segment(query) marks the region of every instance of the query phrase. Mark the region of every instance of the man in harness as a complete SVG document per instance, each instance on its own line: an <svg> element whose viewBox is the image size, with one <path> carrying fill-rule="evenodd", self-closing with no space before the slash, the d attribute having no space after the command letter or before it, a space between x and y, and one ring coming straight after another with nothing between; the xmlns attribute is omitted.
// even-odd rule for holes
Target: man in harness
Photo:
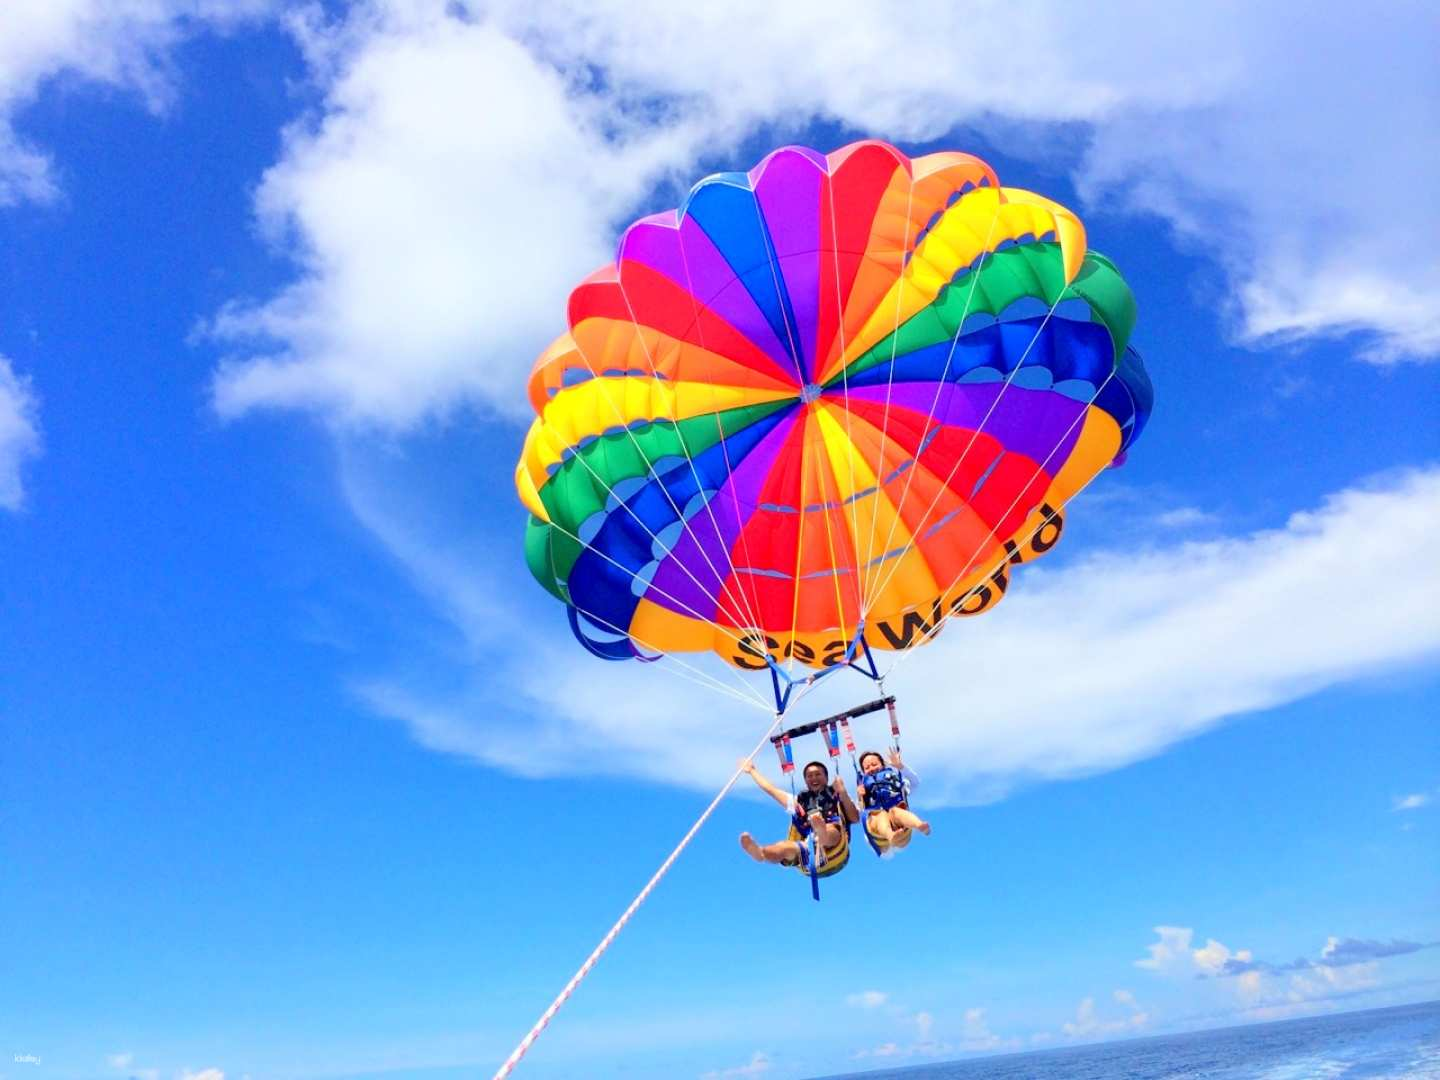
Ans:
<svg viewBox="0 0 1440 1080"><path fill-rule="evenodd" d="M752 762L745 763L744 769L759 787L773 798L792 815L787 839L762 846L747 831L740 834L740 845L754 861L794 867L809 875L807 841L813 834L817 864L814 876L829 876L840 871L849 860L849 827L859 821L859 812L846 789L843 780L837 776L831 785L826 765L814 760L805 766L802 773L806 788L793 798L762 775Z"/></svg>

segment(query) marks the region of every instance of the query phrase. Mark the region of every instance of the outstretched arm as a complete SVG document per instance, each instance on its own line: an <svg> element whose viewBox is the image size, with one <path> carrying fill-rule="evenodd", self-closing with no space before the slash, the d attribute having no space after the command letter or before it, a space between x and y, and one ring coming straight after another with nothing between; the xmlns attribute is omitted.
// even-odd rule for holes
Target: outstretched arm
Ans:
<svg viewBox="0 0 1440 1080"><path fill-rule="evenodd" d="M745 761L742 767L760 789L768 794L789 812L791 808L791 797L763 776L752 761Z"/></svg>
<svg viewBox="0 0 1440 1080"><path fill-rule="evenodd" d="M898 749L892 749L888 756L890 765L900 772L907 788L907 794L917 786L919 782L918 777L909 767L904 764Z"/></svg>

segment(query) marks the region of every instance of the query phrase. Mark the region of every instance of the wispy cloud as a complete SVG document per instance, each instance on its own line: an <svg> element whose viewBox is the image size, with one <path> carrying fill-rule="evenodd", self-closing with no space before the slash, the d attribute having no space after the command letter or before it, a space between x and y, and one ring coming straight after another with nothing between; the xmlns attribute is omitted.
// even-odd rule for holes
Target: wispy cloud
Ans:
<svg viewBox="0 0 1440 1080"><path fill-rule="evenodd" d="M847 1005L867 1009L874 1009L883 1006L888 1000L888 993L876 990L867 990L847 995L845 1001Z"/></svg>
<svg viewBox="0 0 1440 1080"><path fill-rule="evenodd" d="M233 302L212 321L211 331L238 351L216 376L215 404L227 416L266 404L312 408L338 420L402 426L467 401L514 410L524 406L521 379L537 352L559 331L569 287L610 255L612 220L654 181L658 168L694 152L686 131L587 106L564 76L491 20L461 16L454 5L364 6L343 26L301 21L293 24L326 87L324 113L290 130L285 157L264 175L256 203L261 222L272 239L297 253L306 272L293 285L260 304ZM454 101L487 103L457 116Z"/></svg>
<svg viewBox="0 0 1440 1080"><path fill-rule="evenodd" d="M1202 947L1193 947L1194 931L1189 927L1155 926L1154 930L1157 940L1146 947L1147 956L1134 962L1135 967L1165 974L1193 974L1201 978L1217 978L1242 975L1254 972L1273 974L1307 970L1316 967L1343 967L1411 953L1440 945L1434 942L1417 942L1399 939L1384 941L1330 936L1316 958L1303 958L1281 963L1257 960L1250 949L1233 949L1210 937Z"/></svg>
<svg viewBox="0 0 1440 1080"><path fill-rule="evenodd" d="M1431 796L1426 793L1413 793L1408 795L1395 797L1392 806L1392 811L1406 811L1419 809L1431 803Z"/></svg>
<svg viewBox="0 0 1440 1080"><path fill-rule="evenodd" d="M324 97L322 112L291 127L283 155L260 184L257 211L272 237L302 268L294 283L266 300L229 305L211 326L236 352L216 376L215 404L227 416L271 406L311 409L341 421L403 427L466 402L511 410L523 371L560 328L567 289L611 255L612 230L623 216L666 208L648 193L667 180L690 181L701 166L750 167L733 155L746 136L766 125L797 133L817 119L902 140L936 140L964 124L983 124L1007 150L1072 169L1088 200L1163 216L1185 243L1211 254L1231 282L1220 316L1249 342L1364 331L1377 361L1440 353L1440 259L1413 238L1440 233L1440 210L1418 197L1392 215L1355 193L1375 190L1423 191L1437 143L1427 78L1437 35L1419 11L1401 7L1357 25L1316 8L1281 12L1239 5L1105 16L1058 2L921 12L843 1L822 12L750 1L705 9L646 0L544 5L450 3L360 4L338 21L290 19ZM486 103L459 116L450 104L458 100ZM1333 131L1347 131L1346 153L1334 153ZM1014 41L1027 41L1026 62L1014 62ZM1393 250L1419 252L1397 264Z"/></svg>
<svg viewBox="0 0 1440 1080"><path fill-rule="evenodd" d="M1319 509L1294 514L1281 528L1127 552L1103 552L1051 571L1041 563L1018 570L1006 600L991 614L950 625L935 643L908 655L887 684L899 694L908 748L925 766L925 800L933 805L996 799L1019 782L1092 773L1152 755L1225 719L1306 696L1322 688L1432 657L1440 650L1440 612L1427 598L1440 591L1440 468L1389 475L1333 495ZM448 698L397 677L370 679L363 692L377 709L409 724L425 745L537 775L594 772L629 774L704 788L726 774L755 735L711 722L717 710L737 711L704 689L665 679L657 670L587 661L563 633L563 620L505 609L514 599L498 568L454 559L455 545L417 535L408 516L385 507L383 492L353 485L361 512L472 642L466 647L512 685L511 699L532 718L520 734L494 723L490 681ZM1405 573L1378 575L1364 591L1334 589L1355 574L1354 555L1376 535L1406 537ZM816 695L816 711L850 693L854 683ZM690 658L726 683L737 674L700 658ZM963 690L963 723L957 723L957 673ZM652 733L662 723L673 736L657 744Z"/></svg>
<svg viewBox="0 0 1440 1080"><path fill-rule="evenodd" d="M106 1066L110 1069L124 1074L127 1080L160 1080L161 1070L154 1067L136 1067L136 1055L128 1050L108 1055L105 1060ZM184 1071L175 1075L175 1080L198 1080L197 1075ZM217 1070L210 1070L217 1073L216 1077L206 1080L223 1080L223 1074L219 1074Z"/></svg>
<svg viewBox="0 0 1440 1080"><path fill-rule="evenodd" d="M18 375L7 358L0 356L0 508L14 511L22 508L25 493L22 481L22 465L40 452L41 442L38 418L39 402L28 378Z"/></svg>
<svg viewBox="0 0 1440 1080"><path fill-rule="evenodd" d="M1381 941L1330 936L1318 956L1277 963L1256 958L1250 949L1232 949L1211 937L1202 948L1193 947L1194 930L1186 927L1155 926L1157 940L1147 947L1148 956L1135 962L1136 967L1172 977L1200 979L1229 990L1235 1007L1225 1018L1253 1020L1278 1019L1334 1009L1343 998L1384 988L1380 961L1440 945L1396 939Z"/></svg>
<svg viewBox="0 0 1440 1080"><path fill-rule="evenodd" d="M1118 989L1112 992L1113 1000L1127 1011L1125 1016L1100 1016L1093 997L1084 997L1077 1007L1074 1019L1063 1024L1061 1030L1065 1037L1076 1040L1099 1039L1127 1033L1132 1033L1144 1029L1150 1022L1149 1013L1140 1006L1130 990Z"/></svg>
<svg viewBox="0 0 1440 1080"><path fill-rule="evenodd" d="M26 141L15 129L16 115L32 102L46 84L61 78L130 91L152 112L161 112L176 95L171 53L176 45L206 26L224 27L277 6L270 0L47 0L39 3L7 3L0 6L0 207L24 201L47 202L61 197L63 186L45 149Z"/></svg>
<svg viewBox="0 0 1440 1080"><path fill-rule="evenodd" d="M994 1032L990 1028L986 1009L979 1007L966 1008L963 1017L957 1048L966 1052L989 1052L1018 1049L1023 1041L1013 1036L1001 1036Z"/></svg>
<svg viewBox="0 0 1440 1080"><path fill-rule="evenodd" d="M1195 507L1182 507L1158 514L1155 521L1162 528L1178 530L1212 525L1218 522L1218 516Z"/></svg>
<svg viewBox="0 0 1440 1080"><path fill-rule="evenodd" d="M1332 937L1328 938L1322 951L1319 963L1328 966L1342 966L1408 954L1440 945L1436 942L1421 943L1395 939L1384 941Z"/></svg>
<svg viewBox="0 0 1440 1080"><path fill-rule="evenodd" d="M903 1005L892 1002L887 1009L894 1024L893 1036L878 1044L855 1051L852 1056L855 1060L880 1059L935 1058L958 1053L978 1053L1020 1048L1024 1041L1013 1037L1002 1037L991 1031L986 1020L986 1010L981 1007L971 1007L964 1010L959 1019L958 1027L953 1023L939 1023L942 1030L937 1038L937 1020L929 1009L914 1011Z"/></svg>
<svg viewBox="0 0 1440 1080"><path fill-rule="evenodd" d="M1345 938L1331 936L1317 958L1299 958L1285 963L1276 963L1253 959L1248 950L1232 955L1221 956L1219 964L1199 964L1201 977L1241 976L1254 972L1265 974L1280 974L1324 967L1336 968L1369 963L1381 959L1414 953L1440 944L1432 942L1424 943L1393 939L1387 942Z"/></svg>
<svg viewBox="0 0 1440 1080"><path fill-rule="evenodd" d="M772 1066L771 1060L765 1052L756 1050L747 1063L737 1066L708 1071L702 1074L702 1080L727 1080L727 1078L737 1078L763 1075L771 1070Z"/></svg>

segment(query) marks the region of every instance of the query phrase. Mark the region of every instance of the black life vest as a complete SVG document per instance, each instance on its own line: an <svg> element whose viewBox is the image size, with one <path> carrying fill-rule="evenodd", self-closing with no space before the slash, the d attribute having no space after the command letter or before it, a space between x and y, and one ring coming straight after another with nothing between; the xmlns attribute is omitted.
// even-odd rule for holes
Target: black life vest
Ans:
<svg viewBox="0 0 1440 1080"><path fill-rule="evenodd" d="M808 817L817 811L825 821L841 821L841 808L838 800L828 787L815 792L807 788L796 796L797 808L793 819L797 830L802 837L809 835L810 829Z"/></svg>

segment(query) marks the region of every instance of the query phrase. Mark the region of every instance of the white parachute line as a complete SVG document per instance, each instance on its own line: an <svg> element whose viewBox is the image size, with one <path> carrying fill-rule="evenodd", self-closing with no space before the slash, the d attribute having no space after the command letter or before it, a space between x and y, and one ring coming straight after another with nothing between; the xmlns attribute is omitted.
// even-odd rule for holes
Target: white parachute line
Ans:
<svg viewBox="0 0 1440 1080"><path fill-rule="evenodd" d="M1082 423L1091 407L1105 387L1115 376L1114 369L1101 383L1043 461L1037 467L1031 479L1040 474L1077 425ZM961 606L980 590L993 582L993 578L1013 557L1011 552L1002 548L1004 555L978 582L953 602L950 607ZM945 594L966 574L963 567L973 561L989 540L997 539L993 526L968 560L939 594L942 602ZM1057 515L1098 477L1102 469L1093 474L1069 497L1053 508ZM938 634L940 628L947 623L950 616L946 613L927 631L923 632L916 646L923 644ZM915 645L898 651L899 655L881 675L882 680L890 675L899 665L903 657L914 650ZM1019 502L1021 496L1017 495L998 520L1003 521Z"/></svg>
<svg viewBox="0 0 1440 1080"><path fill-rule="evenodd" d="M855 638L846 624L842 593L840 586L840 572L837 566L835 540L828 499L822 498L825 491L821 490L821 512L824 518L830 573L835 591L837 620L839 620L842 637L848 642ZM822 480L825 470L830 470L832 480L835 484L838 492L838 481L834 478L827 451L824 462L817 457L814 464L818 480Z"/></svg>
<svg viewBox="0 0 1440 1080"><path fill-rule="evenodd" d="M566 585L566 602L591 619L655 652L673 658L672 654L635 636L627 629L618 627L605 618L585 609L575 601L572 590ZM742 639L707 618L679 599L648 582L647 589L670 601L695 617L712 625L732 638L738 645L743 644ZM563 526L549 521L549 526L569 537L635 580L641 580L637 574L602 551L587 544ZM746 692L747 698L762 703L768 709L768 702L735 672L728 665L726 669ZM552 576L558 578L551 553Z"/></svg>
<svg viewBox="0 0 1440 1080"><path fill-rule="evenodd" d="M731 593L728 582L734 579L734 566L725 552L729 575L722 575L716 567L699 536L672 497L664 482L654 471L653 463L650 470L656 477L657 485L674 511L683 531L688 532L710 571L717 579L718 593L710 597L715 601L718 610L730 615L737 624L741 623L743 614L739 609L743 602L737 602ZM640 344L650 369L652 384L663 385L653 357L628 295L623 277L617 265L616 280L621 296L624 300L636 339ZM697 493L707 507L709 500L703 498L704 484L699 475L682 429L678 411L678 387L673 397L675 415L672 420L681 449L696 484ZM720 598L722 591L736 610L727 610ZM719 532L712 513L709 517L718 537ZM696 585L704 590L697 579ZM667 554L673 553L673 548Z"/></svg>
<svg viewBox="0 0 1440 1080"><path fill-rule="evenodd" d="M767 254L772 281L782 320L785 324L790 355L795 367L797 380L803 391L804 383L803 358L795 340L787 310L786 296L781 287L777 253L769 234L760 205L758 191L751 187L752 202L756 215L757 226ZM803 426L800 456L802 467L801 471L799 517L797 533L792 612L789 642L787 646L786 677L790 677L795 661L793 656L801 579L799 571L806 514L804 499L805 475L804 465L807 452L804 435L808 433L809 423L808 414L798 420Z"/></svg>
<svg viewBox="0 0 1440 1080"><path fill-rule="evenodd" d="M583 614L617 633L624 634L642 646L655 652L661 660L660 670L673 677L679 678L732 699L747 707L756 709L762 712L773 712L773 704L757 693L748 683L738 682L745 688L744 692L738 691L699 668L660 648L628 634L601 617L577 608ZM665 661L674 666L666 666Z"/></svg>
<svg viewBox="0 0 1440 1080"><path fill-rule="evenodd" d="M792 613L790 621L790 636L788 645L785 672L787 679L791 677L794 665L794 644L798 619L799 593L801 582L801 559L804 548L804 533L807 514L805 508L805 486L806 476L805 461L806 453L804 439L808 433L809 415L800 418L798 422L802 424L802 443L800 455L800 483L795 560L793 568Z"/></svg>
<svg viewBox="0 0 1440 1080"><path fill-rule="evenodd" d="M737 531L750 579L750 595L746 596L741 577L736 571L733 559L727 550L733 578L744 602L749 626L763 633L763 625L760 618L758 597L755 593L754 566L745 529L745 522L741 517L738 489L734 482L734 466L728 452L728 440L724 433L718 408L715 412L716 425L721 437L719 441L726 465L727 481L731 488L731 500ZM700 347L709 350L705 344L703 326L700 319L700 300L696 294L685 245L677 230L677 242L686 278L686 290L691 300L693 316ZM718 537L720 530L713 514L712 501L708 499L706 504ZM715 389L712 382L710 388L713 401Z"/></svg>
<svg viewBox="0 0 1440 1080"><path fill-rule="evenodd" d="M1025 360L1044 331L1056 308L1064 298L1069 284L1066 289L1060 290L1011 372L1007 375L994 399L972 434L970 439L933 497L905 545L894 559L881 583L879 592L883 592L912 548L916 546L930 516L943 494L949 490L949 483L966 459L1007 390L1022 369Z"/></svg>
<svg viewBox="0 0 1440 1080"><path fill-rule="evenodd" d="M907 473L900 500L895 506L890 527L881 550L882 554L890 549L896 526L903 518L903 508L910 492L915 475L921 467L919 457L929 437L939 399L943 393L947 376L972 303L981 272L991 253L990 244L1002 204L997 200L995 209L992 214L978 265L973 268L965 305L952 338L942 373L936 383L936 389L917 443L917 452ZM883 495L883 488L879 488L876 495L877 500ZM887 586L890 578L886 576L883 584ZM969 450L968 444L962 458ZM894 358L892 354L892 376Z"/></svg>
<svg viewBox="0 0 1440 1080"><path fill-rule="evenodd" d="M616 633L627 637L673 663L694 673L693 681L699 682L745 703L769 711L770 703L732 668L726 667L727 672L743 693L738 693L713 676L686 662L662 648L634 635L605 618L576 604L567 586L567 600L576 610L595 622ZM552 577L558 579L552 551L547 544L547 552L551 566ZM597 553L623 571L624 567L597 550ZM656 590L658 594L666 597L683 606L682 602L671 597L662 590ZM563 532L569 533L560 526L553 526Z"/></svg>
<svg viewBox="0 0 1440 1080"><path fill-rule="evenodd" d="M682 527L691 534L696 546L712 573L716 575L718 586L738 609L730 613L739 624L743 613L746 619L752 619L752 614L748 609L742 613L739 608L746 606L743 595L737 600L731 590L729 582L736 580L735 567L728 550L724 551L728 572L723 578L715 566L698 535L684 516L683 512L674 502L661 481L660 486L682 523ZM720 532L708 499L703 497L705 486L699 475L678 417L678 389L675 396L676 414L674 421L676 433L697 488L697 495L701 495L717 539ZM658 384L662 383L652 354L637 319L625 285L624 279L617 269L617 282L634 330L651 370L652 379ZM713 400L715 388L712 382L709 386ZM723 609L718 596L715 596L717 607ZM720 425L718 414L715 421Z"/></svg>
<svg viewBox="0 0 1440 1080"><path fill-rule="evenodd" d="M696 618L715 626L738 644L743 641L739 636L678 598L659 588L651 582L645 582L647 591L652 591L678 605ZM556 529L577 542L585 550L593 552L637 581L644 581L637 573L553 520L544 523ZM624 500L616 499L618 503L655 543L664 547L659 538ZM582 452L578 450L573 456L580 461L595 481L610 494L615 490L589 465ZM682 563L676 563L703 593L719 605L719 599L706 591L704 585ZM665 548L668 555L674 548Z"/></svg>
<svg viewBox="0 0 1440 1080"><path fill-rule="evenodd" d="M777 715L754 747L641 890L494 1075L493 1080L505 1080L542 1032L620 933L633 915L648 897L754 759L783 720Z"/></svg>
<svg viewBox="0 0 1440 1080"><path fill-rule="evenodd" d="M860 531L858 521L858 497L855 479L855 466L856 448L854 444L848 378L847 344L845 326L845 312L840 275L840 256L834 199L833 176L830 172L827 159L825 181L829 195L832 261L834 272L836 324L839 341L839 354L847 446L846 457L849 473L849 498L851 518L851 539L854 557L854 582L857 618L862 619L866 607L860 556Z"/></svg>
<svg viewBox="0 0 1440 1080"><path fill-rule="evenodd" d="M891 352L887 373L886 395L882 425L882 434L875 471L877 489L876 494L877 501L883 490L885 471L885 451L888 438L888 428L893 382L894 365L898 343L898 330L903 294L905 287L906 253L910 250L913 221L913 200L915 179L912 170L909 174L909 189L907 194L906 229L904 242L898 253L899 266L894 315L891 336ZM867 598L867 608L862 611L862 618L867 614L876 594L872 587L875 577L871 565L875 555L874 544L876 530L872 528L864 563L860 569L866 576L864 591Z"/></svg>
<svg viewBox="0 0 1440 1080"><path fill-rule="evenodd" d="M670 496L649 455L640 444L638 439L607 390L600 395L608 404L618 423L625 431L646 467L646 473L653 478L682 526L682 532L690 529L683 515ZM675 546L663 544L658 536L639 516L629 505L627 501L617 498L617 502L645 532L655 544L660 545L667 557L673 553ZM676 561L676 565L696 586L707 598L715 602L717 610L724 610L724 606L718 594L709 590L684 562ZM605 481L589 463L584 453L585 447L577 446L573 447L572 456L579 461L595 481L609 494L614 494L614 487ZM576 339L576 348L593 379L600 380L583 349ZM695 612L693 608L686 608L693 612L696 617L719 626L711 617ZM574 534L568 533L584 547L591 550L597 550ZM646 422L653 425L661 418L651 417ZM623 568L634 577L639 577L627 568ZM717 585L724 585L719 579L717 572ZM596 443L605 437L601 435ZM716 573L712 565L711 572ZM736 636L735 641L741 640Z"/></svg>

